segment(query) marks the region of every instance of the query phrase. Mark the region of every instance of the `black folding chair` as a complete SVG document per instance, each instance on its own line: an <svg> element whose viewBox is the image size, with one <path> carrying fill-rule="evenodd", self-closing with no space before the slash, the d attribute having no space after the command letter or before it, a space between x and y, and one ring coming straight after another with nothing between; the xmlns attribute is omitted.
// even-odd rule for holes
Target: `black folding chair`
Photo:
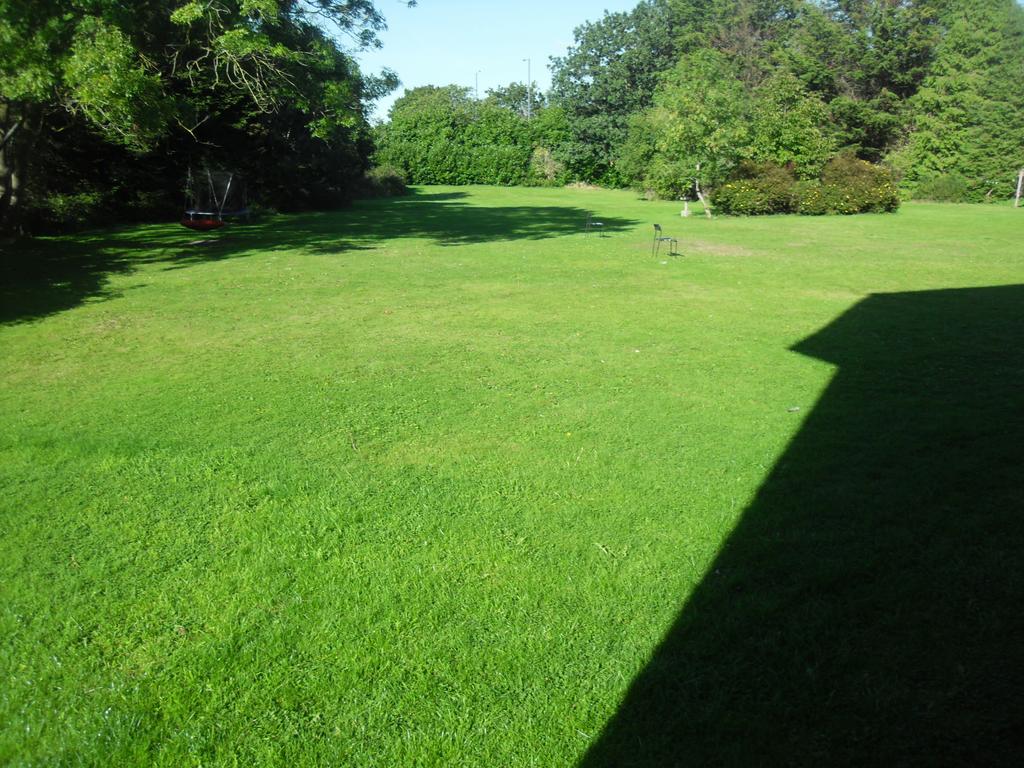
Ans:
<svg viewBox="0 0 1024 768"><path fill-rule="evenodd" d="M604 223L600 221L595 221L592 214L588 213L585 228L585 234L589 235L592 231L603 232Z"/></svg>
<svg viewBox="0 0 1024 768"><path fill-rule="evenodd" d="M652 247L652 256L656 257L660 252L661 243L668 243L670 249L669 256L679 256L678 245L678 239L664 235L662 228L659 224L654 224L654 228L655 232Z"/></svg>

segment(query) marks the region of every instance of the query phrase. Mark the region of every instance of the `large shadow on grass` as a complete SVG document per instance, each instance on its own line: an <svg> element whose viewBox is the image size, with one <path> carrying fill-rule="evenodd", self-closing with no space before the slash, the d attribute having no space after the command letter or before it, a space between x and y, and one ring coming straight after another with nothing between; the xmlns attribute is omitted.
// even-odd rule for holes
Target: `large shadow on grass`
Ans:
<svg viewBox="0 0 1024 768"><path fill-rule="evenodd" d="M584 233L587 216L595 212L576 206L490 206L475 204L470 193L456 192L415 192L406 197L364 202L351 209L331 214L307 214L288 217L279 230L283 237L300 239L306 246L328 251L334 249L339 238L371 243L392 238L421 238L440 245L450 246L509 241L539 240ZM635 226L639 221L602 214L603 234L614 234Z"/></svg>
<svg viewBox="0 0 1024 768"><path fill-rule="evenodd" d="M388 241L398 238L418 238L446 246L537 240L583 234L589 210L574 206L514 206L492 207L475 204L469 194L460 191L441 193L415 193L407 197L362 202L341 211L276 216L202 235L172 224L142 226L56 239L45 239L0 247L0 325L36 320L86 302L116 298L107 288L110 275L130 273L143 264L161 263L168 269L179 269L270 251L298 251L319 255L338 255L383 249ZM605 235L620 232L639 222L601 215Z"/></svg>
<svg viewBox="0 0 1024 768"><path fill-rule="evenodd" d="M1024 765L1024 285L871 296L794 349L839 366L835 377L726 542L711 567L581 766L832 765Z"/></svg>

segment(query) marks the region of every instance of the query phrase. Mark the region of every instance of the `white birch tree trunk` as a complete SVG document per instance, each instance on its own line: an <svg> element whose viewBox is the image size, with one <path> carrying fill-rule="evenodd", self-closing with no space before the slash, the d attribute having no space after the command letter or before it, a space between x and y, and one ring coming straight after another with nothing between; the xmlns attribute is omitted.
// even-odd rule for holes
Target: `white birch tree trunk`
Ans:
<svg viewBox="0 0 1024 768"><path fill-rule="evenodd" d="M695 179L695 188L696 194L704 209L705 214L708 219L712 218L711 206L709 201L702 192L699 179L700 165L699 163L696 168L697 172L697 176Z"/></svg>

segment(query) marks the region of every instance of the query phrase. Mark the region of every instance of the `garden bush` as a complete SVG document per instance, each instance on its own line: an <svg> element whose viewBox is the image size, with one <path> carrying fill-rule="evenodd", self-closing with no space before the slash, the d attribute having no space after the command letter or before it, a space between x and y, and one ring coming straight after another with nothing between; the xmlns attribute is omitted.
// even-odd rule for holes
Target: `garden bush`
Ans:
<svg viewBox="0 0 1024 768"><path fill-rule="evenodd" d="M859 159L851 151L838 155L826 164L822 176L820 194L816 195L827 208L823 213L840 214L852 214L868 212L889 212L897 210L901 201L891 169ZM801 198L801 213L809 213L813 211L803 210L805 201Z"/></svg>
<svg viewBox="0 0 1024 768"><path fill-rule="evenodd" d="M826 163L820 179L797 182L791 168L768 164L742 163L733 175L733 179L715 190L712 199L718 211L728 215L759 215L795 212L808 215L847 214L893 211L899 207L900 198L890 169L858 159L851 153L842 153Z"/></svg>
<svg viewBox="0 0 1024 768"><path fill-rule="evenodd" d="M566 177L564 164L559 161L551 150L545 147L536 147L533 151L530 159L528 175L524 183L528 186L558 186L565 183Z"/></svg>
<svg viewBox="0 0 1024 768"><path fill-rule="evenodd" d="M361 192L363 197L389 197L402 196L408 194L408 189L404 175L398 170L390 166L378 166L368 171L364 174Z"/></svg>
<svg viewBox="0 0 1024 768"><path fill-rule="evenodd" d="M92 225L109 223L109 218L104 216L104 195L95 189L72 193L52 193L40 199L31 199L26 206L25 219L30 230L61 232L73 232Z"/></svg>
<svg viewBox="0 0 1024 768"><path fill-rule="evenodd" d="M967 179L958 173L952 173L931 176L922 180L914 191L914 199L942 202L966 202L969 198L970 191Z"/></svg>
<svg viewBox="0 0 1024 768"><path fill-rule="evenodd" d="M790 168L767 164L742 163L734 179L715 190L712 199L714 206L722 213L729 215L761 215L793 212L796 204L796 180Z"/></svg>
<svg viewBox="0 0 1024 768"><path fill-rule="evenodd" d="M796 196L796 212L805 215L823 215L845 213L853 213L845 203L843 198L847 195L841 187L829 184L824 184L819 180L802 181L797 185Z"/></svg>

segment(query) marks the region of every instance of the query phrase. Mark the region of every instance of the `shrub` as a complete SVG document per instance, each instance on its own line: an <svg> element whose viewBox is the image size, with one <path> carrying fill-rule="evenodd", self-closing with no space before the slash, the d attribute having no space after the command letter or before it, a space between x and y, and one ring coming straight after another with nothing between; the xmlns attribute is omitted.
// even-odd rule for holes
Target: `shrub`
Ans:
<svg viewBox="0 0 1024 768"><path fill-rule="evenodd" d="M368 171L364 174L361 191L363 197L387 197L402 196L408 194L408 189L404 175L395 168L388 166L378 166Z"/></svg>
<svg viewBox="0 0 1024 768"><path fill-rule="evenodd" d="M727 183L715 191L712 197L713 206L721 213L728 215L761 215L781 212L773 206L768 197L760 187L755 180L741 179Z"/></svg>
<svg viewBox="0 0 1024 768"><path fill-rule="evenodd" d="M470 159L464 170L466 183L512 186L523 183L525 178L530 159L531 149L527 146L519 146L512 144L489 144L466 149Z"/></svg>
<svg viewBox="0 0 1024 768"><path fill-rule="evenodd" d="M644 181L644 189L653 191L659 199L672 200L679 200L693 189L693 170L681 162L671 160L662 156L658 156L652 161Z"/></svg>
<svg viewBox="0 0 1024 768"><path fill-rule="evenodd" d="M750 162L741 164L733 180L716 189L712 196L712 202L719 212L729 215L761 215L792 212L795 208L796 200L796 181L791 169L770 164L755 164Z"/></svg>
<svg viewBox="0 0 1024 768"><path fill-rule="evenodd" d="M846 214L893 211L899 207L900 198L890 169L861 160L848 152L835 157L826 164L820 179L797 182L791 168L770 164L742 163L733 175L733 179L715 190L712 199L715 206L722 213L734 215L757 215L794 212L807 215Z"/></svg>
<svg viewBox="0 0 1024 768"><path fill-rule="evenodd" d="M931 176L920 182L914 192L915 199L943 202L967 202L970 193L967 179L961 175L956 173Z"/></svg>
<svg viewBox="0 0 1024 768"><path fill-rule="evenodd" d="M859 159L852 153L842 153L827 163L822 175L822 188L820 196L828 207L827 213L850 214L869 212L889 212L897 210L901 202L892 172L887 168Z"/></svg>
<svg viewBox="0 0 1024 768"><path fill-rule="evenodd" d="M538 147L533 150L530 160L529 170L525 183L530 186L556 186L565 181L565 174L564 165L557 160L550 149L543 147Z"/></svg>
<svg viewBox="0 0 1024 768"><path fill-rule="evenodd" d="M104 197L99 191L92 190L73 193L54 193L37 200L30 199L26 207L26 218L33 229L37 228L43 231L74 231L90 226L108 223L108 219L104 214Z"/></svg>
<svg viewBox="0 0 1024 768"><path fill-rule="evenodd" d="M845 213L844 206L844 193L841 188L833 185L824 184L819 180L801 182L797 185L796 196L796 212L805 215L823 215L839 213Z"/></svg>

